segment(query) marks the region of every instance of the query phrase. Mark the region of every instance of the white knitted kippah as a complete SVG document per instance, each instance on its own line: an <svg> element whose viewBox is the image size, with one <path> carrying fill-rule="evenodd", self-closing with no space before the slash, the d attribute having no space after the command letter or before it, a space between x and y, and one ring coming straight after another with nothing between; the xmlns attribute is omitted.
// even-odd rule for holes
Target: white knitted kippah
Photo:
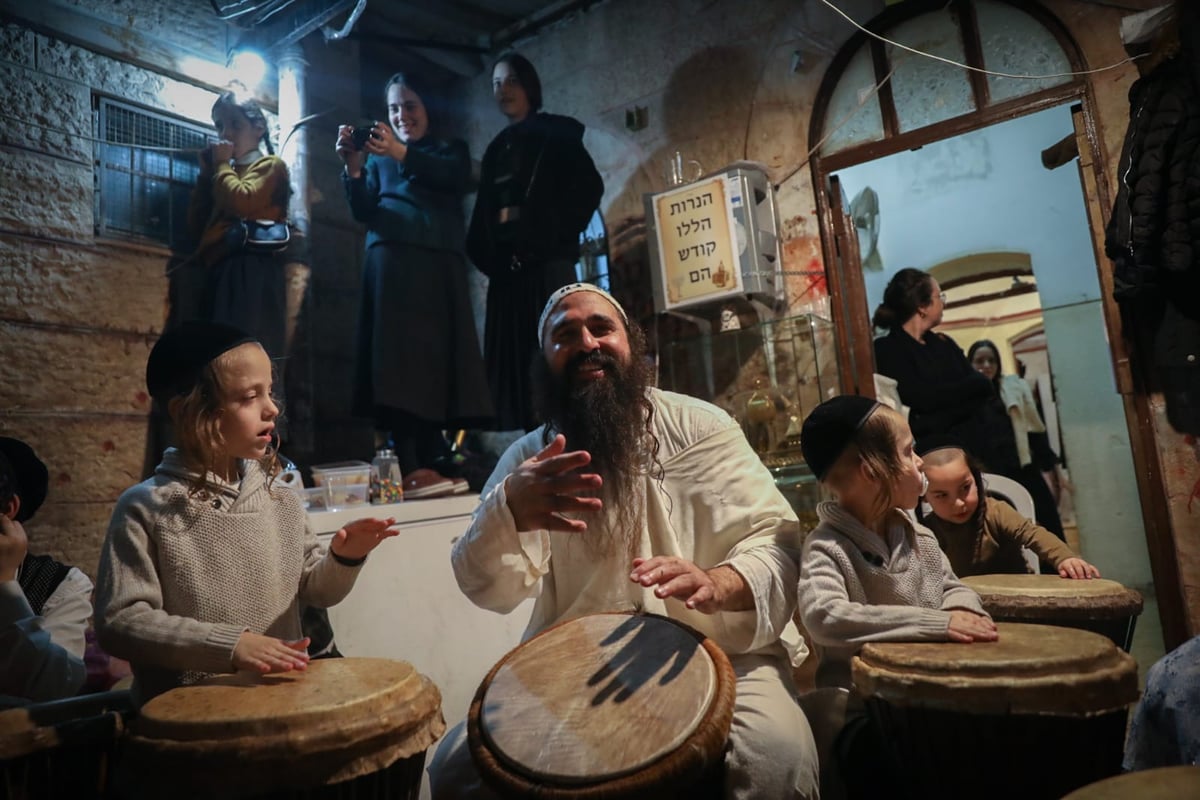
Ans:
<svg viewBox="0 0 1200 800"><path fill-rule="evenodd" d="M603 289L590 283L577 282L565 285L554 292L548 300L540 316L538 324L538 339L540 343L544 337L546 324L554 309L560 301L569 295L578 292L591 292L600 295L613 305L620 315L625 324L629 325L628 316L622 307L612 295Z"/></svg>

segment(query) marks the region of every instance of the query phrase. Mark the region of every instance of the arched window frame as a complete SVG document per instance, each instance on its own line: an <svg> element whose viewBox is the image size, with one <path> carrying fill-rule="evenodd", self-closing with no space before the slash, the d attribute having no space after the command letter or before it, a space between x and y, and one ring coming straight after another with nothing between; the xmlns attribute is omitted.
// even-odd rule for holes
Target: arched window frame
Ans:
<svg viewBox="0 0 1200 800"><path fill-rule="evenodd" d="M967 73L975 108L967 113L902 133L890 82L882 82L877 96L883 123L883 138L849 147L827 155L815 154L812 161L814 169L820 164L826 173L902 151L1064 103L1079 97L1088 90L1087 82L1079 75L1058 85L998 102L992 102L986 74L972 70ZM972 67L986 68L973 0L910 0L903 4L892 6L865 25L868 30L885 37L898 25L928 14L948 13L958 17L966 63ZM819 152L825 132L830 100L852 59L865 47L870 49L876 84L883 81L890 70L885 43L859 30L839 51L826 72L818 92L809 129L809 147ZM1032 17L1052 34L1067 58L1072 72L1081 72L1087 68L1072 38L1059 21L1043 7L1027 0L991 0L1012 7Z"/></svg>

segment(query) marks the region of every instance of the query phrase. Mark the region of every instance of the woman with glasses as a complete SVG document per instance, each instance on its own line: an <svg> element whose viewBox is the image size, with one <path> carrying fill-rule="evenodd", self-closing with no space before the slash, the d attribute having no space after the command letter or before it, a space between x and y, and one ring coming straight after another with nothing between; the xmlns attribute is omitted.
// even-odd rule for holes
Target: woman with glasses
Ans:
<svg viewBox="0 0 1200 800"><path fill-rule="evenodd" d="M950 337L933 331L942 320L945 296L934 278L922 270L906 267L895 274L886 287L882 301L873 314L874 326L888 333L874 341L876 372L896 380L901 401L911 408L909 422L919 450L927 437L949 434L961 442L972 453L991 467L982 410L994 394L991 382L972 368L961 348Z"/></svg>

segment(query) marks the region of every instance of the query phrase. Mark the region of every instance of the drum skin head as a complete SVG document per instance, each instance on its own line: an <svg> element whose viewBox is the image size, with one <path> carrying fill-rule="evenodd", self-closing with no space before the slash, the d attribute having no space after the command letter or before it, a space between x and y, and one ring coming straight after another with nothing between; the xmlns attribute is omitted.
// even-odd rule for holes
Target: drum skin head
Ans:
<svg viewBox="0 0 1200 800"><path fill-rule="evenodd" d="M193 789L224 797L235 788L243 791L308 787L344 781L382 769L400 759L424 752L445 730L439 689L406 662L367 658L337 658L312 661L306 670L266 675L243 673L218 676L156 696L142 707L130 738L128 761L142 787L140 796L176 796L182 779ZM169 794L154 795L161 787L176 786Z"/></svg>
<svg viewBox="0 0 1200 800"><path fill-rule="evenodd" d="M480 690L472 713L481 737L498 762L535 782L561 786L594 785L643 771L677 750L710 721L718 695L724 700L727 662L718 649L720 668L697 633L668 619L651 615L595 614L552 627L510 652L495 668ZM718 738L723 743L731 707L721 717L726 728Z"/></svg>
<svg viewBox="0 0 1200 800"><path fill-rule="evenodd" d="M1106 619L1132 617L1142 613L1143 599L1140 593L1112 580L1105 579L1071 580L1056 575L990 574L962 578L962 582L979 594L986 609L995 616L1013 620L1022 619L1053 623L1053 617L1063 620L1088 619Z"/></svg>
<svg viewBox="0 0 1200 800"><path fill-rule="evenodd" d="M1200 766L1174 766L1137 771L1103 780L1081 788L1065 796L1062 800L1176 800L1200 797Z"/></svg>
<svg viewBox="0 0 1200 800"><path fill-rule="evenodd" d="M998 642L954 643L950 642L868 643L852 661L853 685L863 697L877 697L897 706L932 708L978 714L1036 714L1093 715L1122 709L1138 698L1136 662L1104 636L1075 628L1000 622Z"/></svg>

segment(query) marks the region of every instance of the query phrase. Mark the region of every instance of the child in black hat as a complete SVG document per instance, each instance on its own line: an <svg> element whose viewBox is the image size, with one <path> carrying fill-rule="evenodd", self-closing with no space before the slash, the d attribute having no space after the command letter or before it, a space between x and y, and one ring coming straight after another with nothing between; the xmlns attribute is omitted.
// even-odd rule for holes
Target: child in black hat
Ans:
<svg viewBox="0 0 1200 800"><path fill-rule="evenodd" d="M152 477L126 491L118 501L101 554L96 597L96 625L100 643L110 653L130 661L134 675L133 697L139 703L176 686L195 682L207 674L245 670L264 673L306 668L308 660L300 619L300 605L331 606L348 594L368 553L385 538L396 535L394 519L362 519L349 524L335 534L328 551L316 540L296 492L272 484L280 469L275 448L274 426L280 411L272 398L272 367L263 346L237 328L217 323L191 322L163 335L150 353L146 378L151 396L167 406L180 447L168 449Z"/></svg>
<svg viewBox="0 0 1200 800"><path fill-rule="evenodd" d="M45 499L48 486L48 469L28 444L17 439L0 436L0 695L16 698L21 702L41 702L74 696L83 685L86 675L84 657L86 646L85 632L92 610L90 599L93 584L78 568L63 564L48 556L29 554L27 537L22 524L32 518Z"/></svg>
<svg viewBox="0 0 1200 800"><path fill-rule="evenodd" d="M977 594L957 580L931 532L911 516L925 487L921 459L914 451L914 439L907 423L897 412L870 399L856 396L839 396L819 405L806 419L801 429L801 448L807 464L837 499L817 505L820 524L807 535L802 552L798 597L800 615L820 658L816 681L818 686L851 687L850 661L864 643L872 641L991 641L998 635ZM838 740L839 772L850 797L896 796L895 776L880 761L881 743L874 739L862 711L852 711Z"/></svg>

